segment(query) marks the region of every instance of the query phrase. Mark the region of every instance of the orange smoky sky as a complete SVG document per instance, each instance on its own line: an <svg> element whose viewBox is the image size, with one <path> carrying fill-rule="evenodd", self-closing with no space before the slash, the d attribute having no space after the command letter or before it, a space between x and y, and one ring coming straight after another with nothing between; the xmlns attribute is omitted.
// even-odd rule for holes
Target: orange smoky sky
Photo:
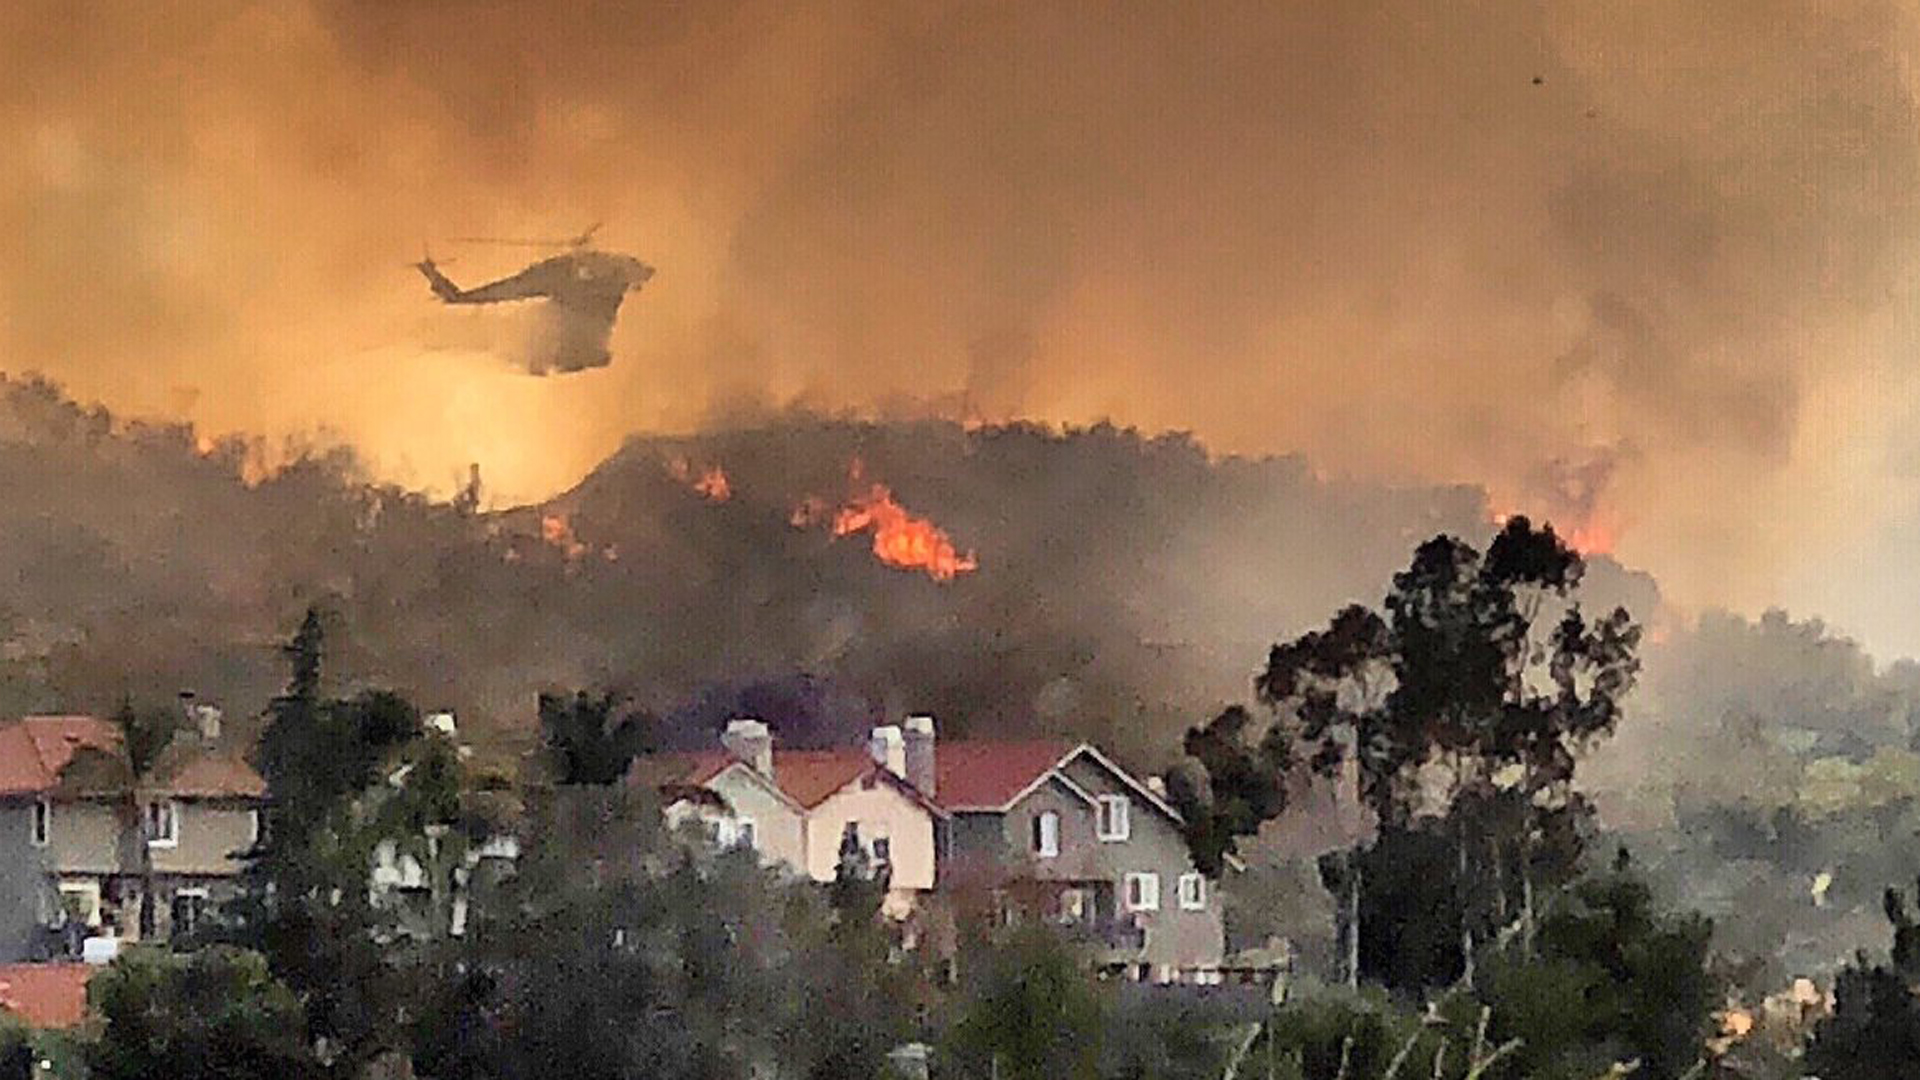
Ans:
<svg viewBox="0 0 1920 1080"><path fill-rule="evenodd" d="M962 397L980 415L1190 429L1220 452L1302 451L1330 475L1486 484L1493 505L1593 526L1685 603L1813 605L1904 649L1920 649L1884 587L1920 498L1913 367L1920 198L1920 13L1913 2L1410 3L1123 5L720 0L658 4L26 2L0 9L0 367L42 371L118 410L190 418L207 429L347 440L384 476L446 491L477 461L496 500L532 500L568 486L633 431L692 430L738 407L798 402L842 409ZM445 244L457 235L566 236L598 220L602 245L644 257L660 274L622 312L610 369L540 380L508 363L528 313L438 307L409 266L427 242L463 285L517 270L522 252Z"/></svg>

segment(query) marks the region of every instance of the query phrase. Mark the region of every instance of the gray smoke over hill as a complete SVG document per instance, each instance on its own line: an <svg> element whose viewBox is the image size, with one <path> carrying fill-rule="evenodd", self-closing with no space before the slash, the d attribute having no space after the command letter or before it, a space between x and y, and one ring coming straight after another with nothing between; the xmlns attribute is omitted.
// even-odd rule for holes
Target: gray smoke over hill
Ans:
<svg viewBox="0 0 1920 1080"><path fill-rule="evenodd" d="M874 423L786 413L693 439L637 439L551 504L491 514L364 481L350 453L308 454L296 466L247 480L261 446L203 444L187 429L124 424L74 406L46 384L10 382L0 412L0 492L22 509L0 529L0 574L16 584L6 597L5 707L109 708L123 693L153 698L188 686L246 709L262 705L283 677L275 645L311 601L338 611L342 675L387 683L495 731L525 731L539 689L615 685L661 713L705 720L752 702L855 726L874 716L929 709L956 731L1077 731L1154 760L1171 752L1180 730L1222 702L1240 698L1266 647L1352 600L1374 600L1417 541L1444 529L1474 536L1489 529L1485 496L1470 488L1396 488L1321 480L1298 458L1213 460L1194 440L1097 427L1064 435L1024 426L977 428L933 420ZM830 512L883 483L906 512L934 523L979 564L948 582L879 561L871 531L835 537L829 521L799 527L794 513L811 499ZM726 499L696 490L702 474L722 470Z"/></svg>

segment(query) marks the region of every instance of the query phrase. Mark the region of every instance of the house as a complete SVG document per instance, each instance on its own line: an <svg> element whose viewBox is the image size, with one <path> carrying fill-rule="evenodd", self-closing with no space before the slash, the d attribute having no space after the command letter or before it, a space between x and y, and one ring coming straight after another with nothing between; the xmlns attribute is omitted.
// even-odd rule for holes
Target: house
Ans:
<svg viewBox="0 0 1920 1080"><path fill-rule="evenodd" d="M1223 922L1213 883L1192 865L1178 814L1154 781L1139 781L1090 744L1048 740L938 742L932 717L920 716L872 730L866 749L778 751L765 724L753 719L732 721L718 751L690 756L661 784L671 825L697 822L720 844L749 846L820 881L833 880L843 839L854 838L874 861L892 868L893 912L902 914L920 894L935 888L964 904L968 895L989 897L1000 918L1035 917L1052 920L1093 946L1104 970L1140 980L1219 982L1225 947Z"/></svg>
<svg viewBox="0 0 1920 1080"><path fill-rule="evenodd" d="M766 858L822 883L835 879L844 844L856 844L875 868L885 866L889 884L888 911L899 915L910 909L916 897L935 888L939 860L936 844L947 814L906 779L905 739L898 727L875 728L868 747L834 750L777 751L767 726L758 720L741 719L730 722L718 750L690 755L679 761L661 790L670 801L665 811L671 826L699 821L719 843L753 848Z"/></svg>
<svg viewBox="0 0 1920 1080"><path fill-rule="evenodd" d="M908 722L909 755L925 791L948 813L951 826L944 880L956 890L987 890L1005 918L1034 917L1051 920L1092 946L1105 972L1143 981L1218 983L1225 949L1224 924L1214 882L1193 866L1179 816L1156 781L1139 781L1091 744L1052 740L936 742L932 718L916 717Z"/></svg>
<svg viewBox="0 0 1920 1080"><path fill-rule="evenodd" d="M31 716L0 725L0 867L0 961L78 954L83 936L161 940L191 927L234 888L244 854L257 838L264 781L221 739L219 710L199 705L189 712L193 723L162 750L145 776L134 777L119 724L85 716Z"/></svg>

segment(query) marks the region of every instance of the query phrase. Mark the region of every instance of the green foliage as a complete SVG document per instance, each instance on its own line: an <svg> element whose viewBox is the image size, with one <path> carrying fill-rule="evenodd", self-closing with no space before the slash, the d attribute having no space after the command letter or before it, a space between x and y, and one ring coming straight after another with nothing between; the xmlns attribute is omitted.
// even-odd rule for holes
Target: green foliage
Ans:
<svg viewBox="0 0 1920 1080"><path fill-rule="evenodd" d="M1264 1077L1266 1062L1274 1062L1277 1076L1293 1080L1334 1080L1338 1077L1377 1080L1400 1058L1401 1077L1436 1075L1433 1063L1447 1048L1443 1031L1428 1029L1417 1015L1399 1005L1381 991L1331 991L1307 997L1276 1012L1252 1050L1262 1062L1251 1074ZM1443 1067L1461 1057L1458 1039L1452 1045L1455 1056L1442 1060ZM1437 1073L1450 1080L1464 1070L1455 1069Z"/></svg>
<svg viewBox="0 0 1920 1080"><path fill-rule="evenodd" d="M1585 564L1553 531L1516 516L1483 553L1454 537L1441 535L1421 544L1385 599L1383 615L1355 605L1338 612L1327 627L1275 646L1254 685L1273 722L1256 734L1245 709L1230 709L1186 738L1186 750L1205 773L1205 783L1183 778L1171 791L1188 822L1188 844L1201 867L1212 869L1285 805L1285 792L1297 765L1328 778L1352 767L1359 799L1384 830L1408 835L1437 795L1455 857L1454 873L1422 877L1436 891L1404 911L1451 903L1458 911L1457 969L1470 965L1473 944L1518 918L1526 929L1533 894L1569 877L1579 855L1583 806L1572 786L1577 756L1617 724L1621 700L1637 678L1639 629L1622 609L1590 622L1571 598ZM1348 980L1364 970L1367 873L1357 857L1340 868ZM1408 988L1444 981L1447 971L1426 964L1395 983ZM1429 772L1437 767L1445 776L1437 791Z"/></svg>
<svg viewBox="0 0 1920 1080"><path fill-rule="evenodd" d="M828 891L761 866L750 851L709 852L676 846L663 833L656 808L624 786L562 788L530 811L529 841L518 872L471 925L460 975L415 1036L420 1071L445 1080L556 1077L593 1079L644 1075L670 1080L742 1075L776 1065L781 1076L824 1079L878 1075L887 1049L915 1035L917 1006L927 981L911 961L894 957L892 929L872 905L834 907Z"/></svg>
<svg viewBox="0 0 1920 1080"><path fill-rule="evenodd" d="M1120 995L1104 1022L1098 1070L1101 1080L1218 1080L1235 1048L1232 1037L1242 1029L1219 1009L1187 995L1162 995L1153 987L1129 987L1141 993Z"/></svg>
<svg viewBox="0 0 1920 1080"><path fill-rule="evenodd" d="M1920 1071L1920 998L1914 989L1920 980L1920 932L1900 891L1888 889L1883 906L1895 932L1891 964L1873 964L1863 952L1835 978L1833 1014L1820 1021L1809 1040L1805 1057L1808 1069L1826 1080L1891 1080L1913 1076Z"/></svg>
<svg viewBox="0 0 1920 1080"><path fill-rule="evenodd" d="M0 1012L0 1080L32 1080L36 1073L39 1056L34 1046L32 1030L24 1024L5 1014Z"/></svg>
<svg viewBox="0 0 1920 1080"><path fill-rule="evenodd" d="M320 612L311 609L285 651L291 668L287 690L273 701L255 758L271 794L270 829L248 864L246 894L225 913L229 924L219 935L260 951L303 1002L308 1036L324 1047L327 1064L349 1074L377 1054L403 1045L405 1017L422 991L416 957L393 946L399 915L376 907L367 889L374 851L384 841L393 841L405 852L426 855L427 827L457 821L463 780L453 748L426 734L415 707L396 694L371 690L343 700L321 694L326 631Z"/></svg>
<svg viewBox="0 0 1920 1080"><path fill-rule="evenodd" d="M91 1010L101 1019L100 1037L88 1048L88 1065L95 1080L240 1080L254 1077L293 1080L313 1074L314 1065L302 1035L304 1028L300 1007L291 991L271 976L264 956L217 945L185 955L137 948L126 953L92 980L88 991Z"/></svg>
<svg viewBox="0 0 1920 1080"><path fill-rule="evenodd" d="M1722 990L1708 966L1712 924L1697 915L1659 911L1647 885L1623 856L1612 871L1581 882L1561 896L1541 922L1536 958L1498 957L1485 964L1476 988L1493 1010L1496 1032L1523 1040L1515 1058L1516 1076L1534 1080L1584 1080L1614 1062L1640 1061L1639 1076L1662 1080L1681 1077L1698 1064Z"/></svg>
<svg viewBox="0 0 1920 1080"><path fill-rule="evenodd" d="M562 695L543 693L538 698L538 713L544 739L553 760L559 783L570 785L606 785L620 782L636 754L651 750L657 723L652 717L638 712L615 718L622 700L609 692L595 696L582 690L569 698Z"/></svg>
<svg viewBox="0 0 1920 1080"><path fill-rule="evenodd" d="M135 776L143 777L148 774L174 736L186 727L186 719L181 710L164 706L136 705L131 698L125 698L112 719L121 727L130 766Z"/></svg>
<svg viewBox="0 0 1920 1080"><path fill-rule="evenodd" d="M1096 1077L1106 1021L1104 1003L1079 956L1043 927L1021 928L972 962L980 971L968 981L965 1010L949 1036L947 1049L963 1075L985 1076L993 1073L1004 1080L1092 1080Z"/></svg>

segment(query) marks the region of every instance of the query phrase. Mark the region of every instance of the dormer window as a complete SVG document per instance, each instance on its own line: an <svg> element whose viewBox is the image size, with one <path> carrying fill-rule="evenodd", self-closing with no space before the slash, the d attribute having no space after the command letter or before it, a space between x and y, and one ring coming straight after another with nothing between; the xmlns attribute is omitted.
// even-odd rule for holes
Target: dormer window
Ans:
<svg viewBox="0 0 1920 1080"><path fill-rule="evenodd" d="M34 802L31 823L30 840L33 847L46 847L50 842L52 807L50 802L44 799Z"/></svg>
<svg viewBox="0 0 1920 1080"><path fill-rule="evenodd" d="M145 810L145 823L148 845L154 847L172 847L178 845L178 819L177 804L169 800L155 800L147 803Z"/></svg>
<svg viewBox="0 0 1920 1080"><path fill-rule="evenodd" d="M1124 795L1103 795L1098 797L1097 820L1097 830L1099 839L1106 842L1126 841L1130 836L1129 801Z"/></svg>

